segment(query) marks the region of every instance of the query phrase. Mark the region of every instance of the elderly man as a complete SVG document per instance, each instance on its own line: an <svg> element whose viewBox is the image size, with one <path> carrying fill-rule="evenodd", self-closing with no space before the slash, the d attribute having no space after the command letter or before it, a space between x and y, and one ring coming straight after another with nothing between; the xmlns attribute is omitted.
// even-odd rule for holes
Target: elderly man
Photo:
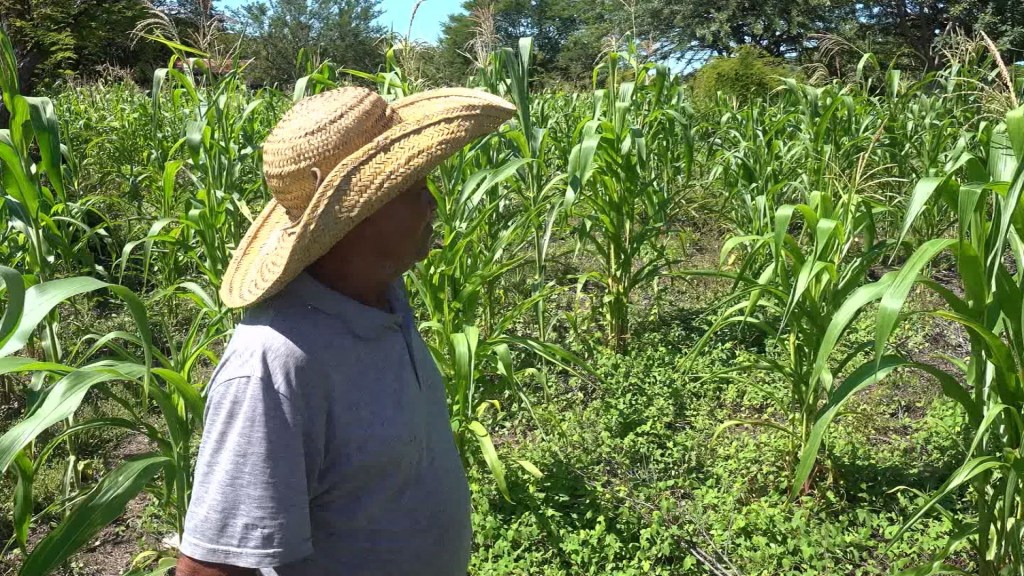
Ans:
<svg viewBox="0 0 1024 576"><path fill-rule="evenodd" d="M276 126L264 145L264 173L274 197L237 248L221 289L222 300L230 307L252 306L232 338L208 388L205 425L177 571L178 576L265 574L300 576L466 575L471 545L468 484L450 430L443 382L418 332L402 290L401 275L430 251L434 199L426 185L426 175L447 157L509 119L514 110L506 101L483 92L460 89L430 91L389 104L370 91L345 87L299 101Z"/></svg>

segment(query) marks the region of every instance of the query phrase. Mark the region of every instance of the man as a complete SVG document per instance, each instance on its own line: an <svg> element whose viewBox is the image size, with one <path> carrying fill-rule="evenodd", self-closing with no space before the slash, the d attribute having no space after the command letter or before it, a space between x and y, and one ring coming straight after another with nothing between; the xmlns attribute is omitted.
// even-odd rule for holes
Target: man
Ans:
<svg viewBox="0 0 1024 576"><path fill-rule="evenodd" d="M371 91L345 87L299 101L272 131L264 146L264 173L274 197L238 246L221 288L221 299L231 307L254 306L236 330L208 387L204 429L177 570L177 576L222 576L247 574L368 576L407 575L465 576L471 542L468 484L450 430L443 382L417 330L401 287L401 275L430 251L434 199L426 184L426 175L447 157L510 118L514 110L506 101L489 94L460 88L431 91L388 104Z"/></svg>

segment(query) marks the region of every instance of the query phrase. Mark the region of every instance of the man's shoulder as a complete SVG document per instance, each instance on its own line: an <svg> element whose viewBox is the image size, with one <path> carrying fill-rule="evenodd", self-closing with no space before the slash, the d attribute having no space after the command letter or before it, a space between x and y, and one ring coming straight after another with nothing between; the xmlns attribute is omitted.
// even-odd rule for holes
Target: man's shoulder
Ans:
<svg viewBox="0 0 1024 576"><path fill-rule="evenodd" d="M269 379L277 385L287 387L296 381L311 378L309 371L318 364L314 360L323 344L322 322L315 311L285 303L272 301L248 311L241 322L237 325L220 361L214 380L219 381L243 377Z"/></svg>
<svg viewBox="0 0 1024 576"><path fill-rule="evenodd" d="M336 321L313 306L282 294L247 311L235 331L238 338L245 341L250 345L257 345L270 351L289 355L313 353L318 344L322 344L329 333L332 340L345 337L345 332L337 330Z"/></svg>

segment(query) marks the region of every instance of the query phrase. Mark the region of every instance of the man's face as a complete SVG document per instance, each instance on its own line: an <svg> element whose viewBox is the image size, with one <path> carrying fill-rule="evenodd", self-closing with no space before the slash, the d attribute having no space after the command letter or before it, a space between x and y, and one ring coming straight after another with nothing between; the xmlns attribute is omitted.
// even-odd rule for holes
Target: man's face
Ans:
<svg viewBox="0 0 1024 576"><path fill-rule="evenodd" d="M427 256L431 247L433 229L432 225L436 206L435 200L427 186L426 179L422 179L361 222L345 237L357 242L361 249L370 251L383 262L405 271Z"/></svg>

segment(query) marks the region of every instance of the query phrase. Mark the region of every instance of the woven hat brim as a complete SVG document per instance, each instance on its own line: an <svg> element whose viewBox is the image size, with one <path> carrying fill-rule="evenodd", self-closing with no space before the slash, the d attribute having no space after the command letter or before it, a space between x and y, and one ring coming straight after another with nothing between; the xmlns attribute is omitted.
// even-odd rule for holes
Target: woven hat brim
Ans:
<svg viewBox="0 0 1024 576"><path fill-rule="evenodd" d="M307 267L325 254L353 227L430 172L450 156L477 138L494 131L512 116L514 108L502 99L488 94L461 92L453 95L450 91L446 98L418 97L421 102L403 106L401 122L344 160L325 178L298 223L289 220L285 211L276 201L271 201L256 220L236 250L222 283L219 295L226 306L233 308L251 306L277 293Z"/></svg>

